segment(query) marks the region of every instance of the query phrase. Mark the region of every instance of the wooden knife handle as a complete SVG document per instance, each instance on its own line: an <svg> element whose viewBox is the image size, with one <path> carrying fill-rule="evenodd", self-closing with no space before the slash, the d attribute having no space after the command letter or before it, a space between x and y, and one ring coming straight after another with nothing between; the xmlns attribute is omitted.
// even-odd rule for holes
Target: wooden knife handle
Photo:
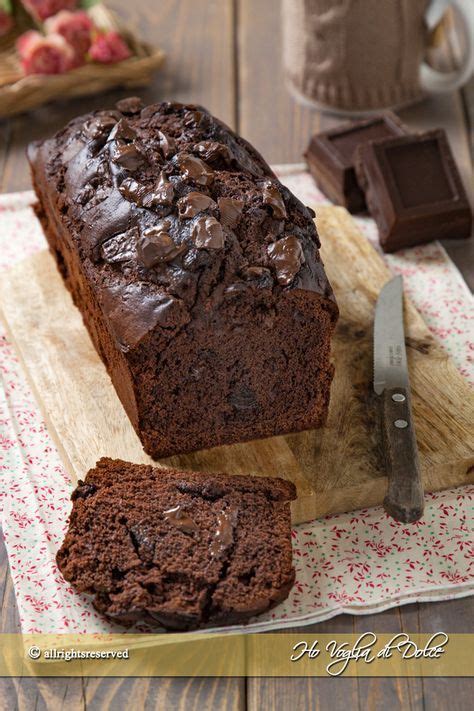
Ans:
<svg viewBox="0 0 474 711"><path fill-rule="evenodd" d="M382 400L382 426L384 449L388 478L388 488L384 503L384 507L387 513L398 521L408 523L419 520L423 513L424 506L422 481L409 392L404 388L385 389L381 396Z"/></svg>

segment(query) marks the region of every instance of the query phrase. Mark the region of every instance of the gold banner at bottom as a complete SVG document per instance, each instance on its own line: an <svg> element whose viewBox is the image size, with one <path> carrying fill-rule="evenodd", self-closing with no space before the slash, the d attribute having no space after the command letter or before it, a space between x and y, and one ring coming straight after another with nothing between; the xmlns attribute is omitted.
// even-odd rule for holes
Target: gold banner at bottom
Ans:
<svg viewBox="0 0 474 711"><path fill-rule="evenodd" d="M342 635L287 633L253 634L226 634L222 635L202 633L171 634L75 635L0 635L0 676L38 676L201 677L288 677L371 676L387 677L410 676L425 677L474 676L474 634L448 634L444 632L429 634L378 634L370 632L357 635Z"/></svg>

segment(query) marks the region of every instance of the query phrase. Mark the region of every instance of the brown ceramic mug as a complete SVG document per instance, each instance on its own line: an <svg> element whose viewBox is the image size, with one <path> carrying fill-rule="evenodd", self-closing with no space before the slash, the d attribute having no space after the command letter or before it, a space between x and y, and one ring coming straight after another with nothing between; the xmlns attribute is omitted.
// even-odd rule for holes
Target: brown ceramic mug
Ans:
<svg viewBox="0 0 474 711"><path fill-rule="evenodd" d="M465 83L472 72L474 59L474 0L282 0L282 9L285 75L291 90L297 97L316 106L342 112L368 112L382 108L402 106L415 101L430 91L449 91ZM434 70L424 62L430 30L436 26L450 5L461 15L465 48L464 57L459 70L445 74Z"/></svg>

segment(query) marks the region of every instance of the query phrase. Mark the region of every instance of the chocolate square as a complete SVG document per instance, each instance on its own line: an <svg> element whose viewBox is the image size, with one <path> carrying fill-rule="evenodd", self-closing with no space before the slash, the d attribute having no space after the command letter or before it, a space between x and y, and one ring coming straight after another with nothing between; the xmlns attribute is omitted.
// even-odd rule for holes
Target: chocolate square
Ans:
<svg viewBox="0 0 474 711"><path fill-rule="evenodd" d="M354 160L355 152L359 145L364 144L369 141L407 134L408 130L392 112L385 112L371 118L347 124L318 134L313 137L305 155L309 169L316 183L325 194L334 202L344 206L351 212L359 212L367 209L364 194L358 184L354 167Z"/></svg>
<svg viewBox="0 0 474 711"><path fill-rule="evenodd" d="M365 191L368 208L378 227L381 246L386 253L437 239L454 238L468 238L471 233L472 214L468 200L444 131L435 130L422 134L410 135L370 142L358 148L356 158L356 171L359 182Z"/></svg>

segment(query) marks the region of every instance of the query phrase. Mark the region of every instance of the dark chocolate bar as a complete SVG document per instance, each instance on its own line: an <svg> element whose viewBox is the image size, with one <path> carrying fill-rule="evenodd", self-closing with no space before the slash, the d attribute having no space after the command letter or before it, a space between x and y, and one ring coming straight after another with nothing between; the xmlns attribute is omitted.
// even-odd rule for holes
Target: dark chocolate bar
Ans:
<svg viewBox="0 0 474 711"><path fill-rule="evenodd" d="M356 150L356 170L359 183L365 192L368 208L378 227L381 246L386 253L437 239L454 238L468 238L471 233L472 215L470 205L444 131L440 129L421 134L409 135L369 142Z"/></svg>
<svg viewBox="0 0 474 711"><path fill-rule="evenodd" d="M314 136L305 154L309 169L316 183L325 194L335 203L344 206L351 212L359 212L367 209L364 194L358 184L354 168L354 154L359 145L364 144L369 141L407 134L408 130L392 112L385 112L371 118L343 125L321 133Z"/></svg>

